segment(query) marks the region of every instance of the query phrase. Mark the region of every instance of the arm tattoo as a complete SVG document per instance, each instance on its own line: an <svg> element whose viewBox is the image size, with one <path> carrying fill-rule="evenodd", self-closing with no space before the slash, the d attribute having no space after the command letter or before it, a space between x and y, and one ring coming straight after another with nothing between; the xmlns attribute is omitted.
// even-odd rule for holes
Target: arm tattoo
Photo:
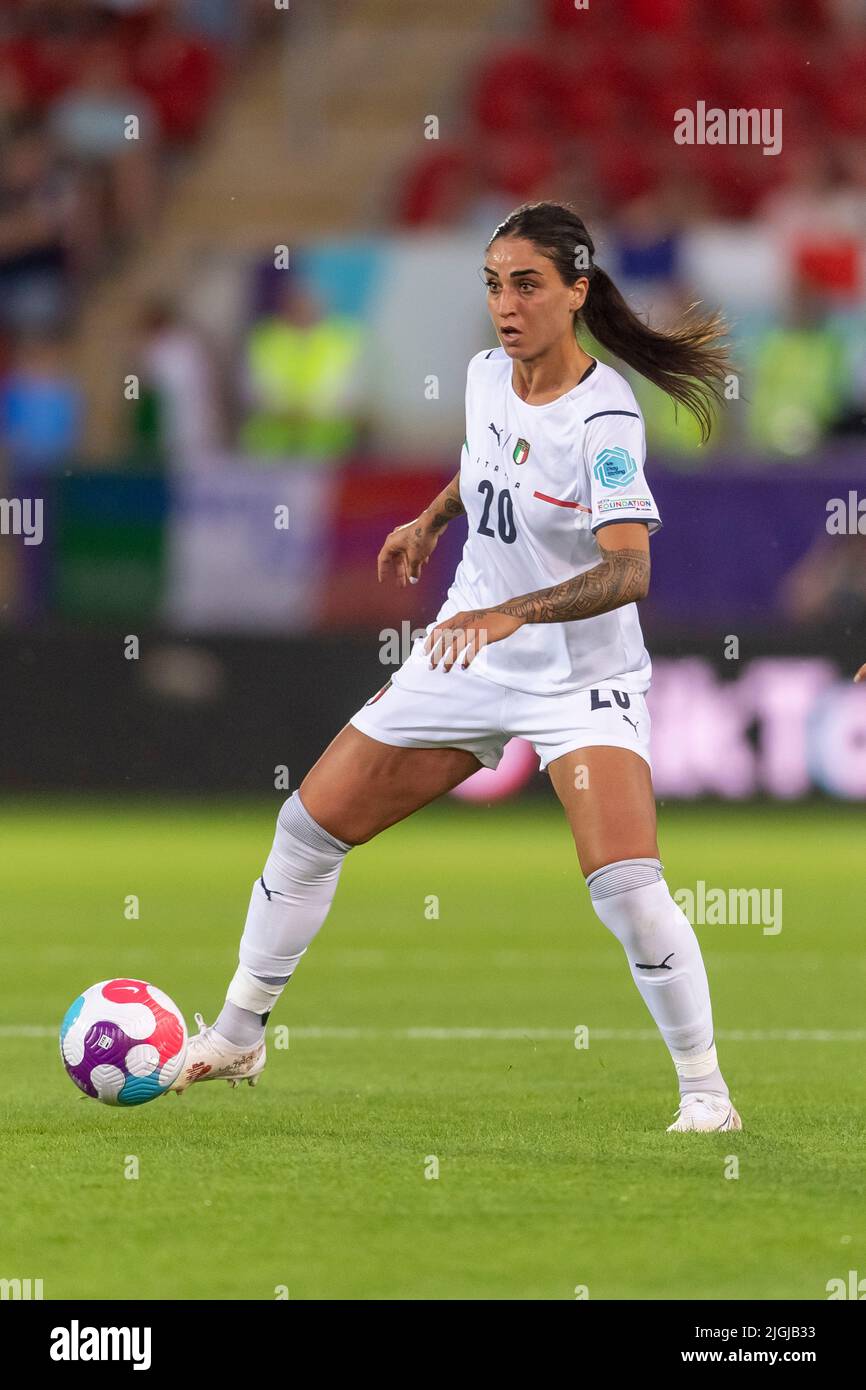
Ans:
<svg viewBox="0 0 866 1390"><path fill-rule="evenodd" d="M607 612L644 597L648 590L650 567L649 554L639 550L621 549L606 551L600 564L581 574L554 586L521 596L497 606L496 611L521 618L530 623L550 623L576 620Z"/></svg>
<svg viewBox="0 0 866 1390"><path fill-rule="evenodd" d="M438 531L443 528L455 517L464 513L465 509L460 498L458 474L448 485L434 502L429 509L431 515L430 528L434 531ZM416 528L416 535L420 537L422 528Z"/></svg>

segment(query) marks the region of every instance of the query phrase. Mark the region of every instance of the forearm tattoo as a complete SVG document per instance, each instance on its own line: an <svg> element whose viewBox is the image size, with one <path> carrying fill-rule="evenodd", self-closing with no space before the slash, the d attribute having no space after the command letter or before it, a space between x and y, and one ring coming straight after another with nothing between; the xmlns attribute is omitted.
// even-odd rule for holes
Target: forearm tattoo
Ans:
<svg viewBox="0 0 866 1390"><path fill-rule="evenodd" d="M641 550L619 549L605 552L602 562L588 571L551 587L521 596L497 606L495 611L521 618L530 623L546 623L576 620L607 612L644 597L648 589L650 566L649 554Z"/></svg>
<svg viewBox="0 0 866 1390"><path fill-rule="evenodd" d="M459 475L457 475L434 502L430 509L431 515L430 528L434 531L438 531L448 524L453 518L464 513L465 509L460 498L459 485ZM416 530L416 535L420 538L423 530L419 526Z"/></svg>

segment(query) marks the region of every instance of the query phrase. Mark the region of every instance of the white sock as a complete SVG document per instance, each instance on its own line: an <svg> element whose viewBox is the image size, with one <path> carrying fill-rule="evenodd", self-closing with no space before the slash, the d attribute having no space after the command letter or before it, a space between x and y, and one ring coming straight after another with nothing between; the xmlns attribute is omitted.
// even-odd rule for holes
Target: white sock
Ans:
<svg viewBox="0 0 866 1390"><path fill-rule="evenodd" d="M709 988L698 940L688 919L673 899L665 881L661 863L655 859L629 859L600 868L586 878L595 912L625 948L633 978L674 1060L682 1094L694 1090L713 1091L728 1096L728 1090L717 1064Z"/></svg>
<svg viewBox="0 0 866 1390"><path fill-rule="evenodd" d="M261 1040L269 1014L306 950L323 923L330 909L345 856L351 847L328 833L310 817L297 791L283 804L278 819L274 842L260 878L254 883L239 952L239 967L228 988L225 1005L214 1026L223 1037L238 1046L251 1046Z"/></svg>

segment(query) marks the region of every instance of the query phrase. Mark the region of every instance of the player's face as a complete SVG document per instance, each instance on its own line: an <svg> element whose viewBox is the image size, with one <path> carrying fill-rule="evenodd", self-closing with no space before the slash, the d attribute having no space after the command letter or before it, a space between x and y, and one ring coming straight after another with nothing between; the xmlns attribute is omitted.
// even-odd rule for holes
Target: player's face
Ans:
<svg viewBox="0 0 866 1390"><path fill-rule="evenodd" d="M511 358L517 360L531 360L542 354L564 336L573 338L573 314L584 302L588 285L586 277L577 278L572 285L564 284L553 262L531 242L522 238L500 237L493 242L486 255L484 273L489 311L501 343Z"/></svg>

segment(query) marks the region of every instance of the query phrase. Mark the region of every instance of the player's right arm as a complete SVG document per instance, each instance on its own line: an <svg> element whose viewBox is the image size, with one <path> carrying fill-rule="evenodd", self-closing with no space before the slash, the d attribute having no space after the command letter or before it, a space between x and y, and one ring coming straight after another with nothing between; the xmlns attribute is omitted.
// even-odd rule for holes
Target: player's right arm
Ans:
<svg viewBox="0 0 866 1390"><path fill-rule="evenodd" d="M445 488L417 518L394 529L388 536L377 558L378 582L392 576L401 588L408 583L418 581L422 569L432 554L442 530L455 517L465 512L460 496L458 472Z"/></svg>

